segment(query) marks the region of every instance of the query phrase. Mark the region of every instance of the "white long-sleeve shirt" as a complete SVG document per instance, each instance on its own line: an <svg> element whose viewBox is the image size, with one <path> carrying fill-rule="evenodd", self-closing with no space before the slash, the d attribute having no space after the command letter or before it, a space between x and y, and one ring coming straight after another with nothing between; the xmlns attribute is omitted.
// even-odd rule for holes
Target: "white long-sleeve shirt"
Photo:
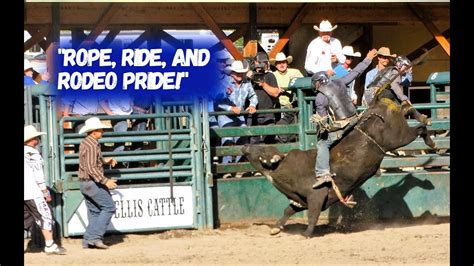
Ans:
<svg viewBox="0 0 474 266"><path fill-rule="evenodd" d="M43 168L43 160L41 155L38 150L32 147L24 145L24 200L29 200L41 197L43 197L43 192L41 191L46 189L45 178Z"/></svg>
<svg viewBox="0 0 474 266"><path fill-rule="evenodd" d="M305 62L305 69L309 74L313 74L322 71L326 71L332 69L331 55L335 54L337 58L339 63L344 63L345 57L342 51L342 47L341 43L338 39L331 37L329 43L324 42L321 37L317 37L308 45Z"/></svg>
<svg viewBox="0 0 474 266"><path fill-rule="evenodd" d="M129 115L132 113L133 109L133 100L131 97L127 96L121 96L117 97L113 97L106 99L108 103L108 105L110 109L114 114L115 115Z"/></svg>

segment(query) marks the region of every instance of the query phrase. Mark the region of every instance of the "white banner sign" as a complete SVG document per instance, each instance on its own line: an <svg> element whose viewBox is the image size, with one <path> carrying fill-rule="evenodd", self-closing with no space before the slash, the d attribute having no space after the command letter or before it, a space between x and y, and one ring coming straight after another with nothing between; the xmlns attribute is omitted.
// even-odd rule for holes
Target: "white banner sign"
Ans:
<svg viewBox="0 0 474 266"><path fill-rule="evenodd" d="M151 187L120 189L111 190L112 197L116 205L117 209L109 225L108 230L115 230L122 231L142 229L173 227L184 227L193 225L194 212L191 186L175 186L173 189L173 201L170 197L170 187ZM84 199L68 223L68 233L71 235L83 234L88 223L87 214L87 210Z"/></svg>

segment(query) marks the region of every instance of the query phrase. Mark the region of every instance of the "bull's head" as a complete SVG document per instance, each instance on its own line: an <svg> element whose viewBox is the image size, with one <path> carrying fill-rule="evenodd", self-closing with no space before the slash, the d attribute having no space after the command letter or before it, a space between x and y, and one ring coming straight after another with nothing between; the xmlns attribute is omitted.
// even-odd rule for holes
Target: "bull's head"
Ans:
<svg viewBox="0 0 474 266"><path fill-rule="evenodd" d="M258 170L273 170L278 166L280 161L284 158L284 155L279 152L276 148L271 146L251 145L245 145L242 149L243 154L247 157L250 163Z"/></svg>
<svg viewBox="0 0 474 266"><path fill-rule="evenodd" d="M275 168L276 165L282 160L282 156L278 155L280 154L274 154L271 158L267 157L271 155L264 154L263 156L259 156L259 160L264 168L271 169Z"/></svg>

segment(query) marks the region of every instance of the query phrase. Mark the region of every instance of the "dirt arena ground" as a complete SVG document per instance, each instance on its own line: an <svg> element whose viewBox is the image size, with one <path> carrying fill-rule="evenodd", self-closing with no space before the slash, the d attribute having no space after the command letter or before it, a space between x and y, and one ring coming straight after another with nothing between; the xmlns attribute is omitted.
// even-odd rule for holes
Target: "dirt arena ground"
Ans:
<svg viewBox="0 0 474 266"><path fill-rule="evenodd" d="M302 218L290 220L285 231L275 236L269 235L271 225L275 221L243 222L222 225L219 229L209 230L174 230L155 233L147 233L116 235L107 236L104 241L112 246L109 250L82 249L80 238L63 238L63 245L68 251L67 255L49 255L33 250L26 251L24 255L25 265L85 265L108 264L253 264L316 264L320 265L349 264L376 264L380 265L397 264L416 264L449 265L450 253L450 220L420 221L397 223L393 222L387 223L378 222L369 226L365 223L343 229L323 224L317 226L313 238L307 239L300 235L306 227L306 222ZM25 249L28 245L28 240L25 240Z"/></svg>

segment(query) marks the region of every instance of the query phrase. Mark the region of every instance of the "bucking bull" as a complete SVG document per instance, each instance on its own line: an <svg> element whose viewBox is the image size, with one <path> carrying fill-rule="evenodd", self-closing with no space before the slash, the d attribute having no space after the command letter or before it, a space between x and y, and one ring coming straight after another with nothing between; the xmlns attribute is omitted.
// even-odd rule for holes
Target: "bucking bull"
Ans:
<svg viewBox="0 0 474 266"><path fill-rule="evenodd" d="M369 107L362 115L353 129L330 149L330 163L332 171L336 174L334 180L342 197L347 197L357 188L376 173L387 151L391 151L411 143L420 135L429 147L435 150L435 144L429 135L426 125L421 123L414 127L409 127L405 117L407 110L396 102L394 95L390 93L382 93L377 96ZM321 187L313 190L312 185L315 181L314 167L317 150L315 149L305 151L299 150L291 150L286 156L273 147L254 145L245 145L241 150L256 170L260 172L282 193L291 201L284 211L283 215L272 230L270 234L278 234L283 228L289 217L296 213L308 209L308 225L303 234L306 238L311 236L321 212L342 199L338 197L334 188L330 185Z"/></svg>

